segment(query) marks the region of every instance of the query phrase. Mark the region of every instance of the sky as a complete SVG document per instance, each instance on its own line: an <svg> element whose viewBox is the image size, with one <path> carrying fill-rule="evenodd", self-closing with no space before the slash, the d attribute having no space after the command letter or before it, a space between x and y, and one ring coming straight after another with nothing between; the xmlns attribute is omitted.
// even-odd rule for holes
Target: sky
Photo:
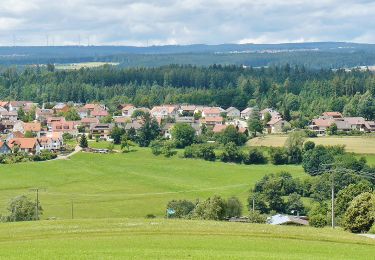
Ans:
<svg viewBox="0 0 375 260"><path fill-rule="evenodd" d="M294 42L340 41L367 43L375 43L375 1L361 0L311 0L307 1L295 0L161 0L138 1L120 0L0 0L0 45L97 45L132 45L141 46L154 45L203 43L208 44L233 43L271 43Z"/></svg>

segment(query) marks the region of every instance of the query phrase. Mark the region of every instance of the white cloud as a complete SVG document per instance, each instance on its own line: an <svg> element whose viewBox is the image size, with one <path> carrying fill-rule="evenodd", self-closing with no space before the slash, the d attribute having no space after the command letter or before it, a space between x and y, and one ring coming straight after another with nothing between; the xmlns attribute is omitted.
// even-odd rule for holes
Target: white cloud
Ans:
<svg viewBox="0 0 375 260"><path fill-rule="evenodd" d="M16 35L17 39L22 37L22 44L41 45L45 44L46 34L56 44L78 44L79 34L82 42L86 42L89 36L91 44L134 44L138 45L155 44L176 44L207 43L212 44L234 42L270 43L312 41L349 41L374 42L375 38L373 13L375 13L375 2L367 0L317 0L313 1L293 0L286 1L272 0L149 0L132 1L128 0L69 0L61 1L39 0L1 0L0 5L0 44L5 45L11 44L12 39L11 35Z"/></svg>

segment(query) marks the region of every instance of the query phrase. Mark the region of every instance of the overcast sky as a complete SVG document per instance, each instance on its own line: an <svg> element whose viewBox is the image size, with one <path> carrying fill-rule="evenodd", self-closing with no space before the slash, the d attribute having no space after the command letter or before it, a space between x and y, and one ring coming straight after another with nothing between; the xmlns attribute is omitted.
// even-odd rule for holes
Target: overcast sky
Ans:
<svg viewBox="0 0 375 260"><path fill-rule="evenodd" d="M87 45L89 40L91 45L137 45L141 46L150 45L204 43L208 44L231 43L270 43L320 41L346 41L366 43L375 43L375 1L361 0L247 0L151 0L147 1L113 0L0 0L0 45L12 45L14 40L19 45L47 45L47 36L49 45L71 45L80 43Z"/></svg>

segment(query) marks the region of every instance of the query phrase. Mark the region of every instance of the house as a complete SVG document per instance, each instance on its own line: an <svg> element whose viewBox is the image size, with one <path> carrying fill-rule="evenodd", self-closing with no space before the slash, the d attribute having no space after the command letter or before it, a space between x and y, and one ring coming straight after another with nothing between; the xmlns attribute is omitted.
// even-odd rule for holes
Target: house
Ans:
<svg viewBox="0 0 375 260"><path fill-rule="evenodd" d="M46 122L48 117L53 117L54 111L51 109L43 109L37 108L35 112L35 119L39 121L40 122Z"/></svg>
<svg viewBox="0 0 375 260"><path fill-rule="evenodd" d="M271 108L268 108L261 110L259 114L260 114L260 119L263 120L265 119L265 115L269 113L271 115L271 119L280 119L282 118L281 114L277 111Z"/></svg>
<svg viewBox="0 0 375 260"><path fill-rule="evenodd" d="M172 137L172 130L174 126L174 124L172 123L165 123L167 124L163 125L161 129L163 137L169 139L173 138Z"/></svg>
<svg viewBox="0 0 375 260"><path fill-rule="evenodd" d="M77 112L81 119L88 117L90 113L90 110L84 107L79 107L77 110Z"/></svg>
<svg viewBox="0 0 375 260"><path fill-rule="evenodd" d="M122 116L117 116L113 117L113 120L116 125L120 127L124 128L127 123L131 122L131 118Z"/></svg>
<svg viewBox="0 0 375 260"><path fill-rule="evenodd" d="M344 117L343 120L349 124L351 129L353 130L357 130L363 132L367 131L366 130L366 128L365 124L366 120L362 117Z"/></svg>
<svg viewBox="0 0 375 260"><path fill-rule="evenodd" d="M41 123L39 122L32 122L26 123L21 121L17 121L14 126L13 129L14 132L20 132L23 134L27 133L25 132L30 132L38 136L40 136L40 132L42 131Z"/></svg>
<svg viewBox="0 0 375 260"><path fill-rule="evenodd" d="M231 125L225 125L221 124L223 125L218 124L220 125L215 125L212 131L215 133L219 133L223 131L229 126ZM247 128L236 126L234 126L237 130L239 133L243 133L247 135L248 135L248 131Z"/></svg>
<svg viewBox="0 0 375 260"><path fill-rule="evenodd" d="M234 107L230 107L225 110L226 114L227 117L230 118L239 118L241 115L240 109L239 111L238 109Z"/></svg>
<svg viewBox="0 0 375 260"><path fill-rule="evenodd" d="M24 134L20 133L22 132L16 131L14 132L9 132L11 133L7 134L6 139L7 143L10 139L19 138L23 138L25 137Z"/></svg>
<svg viewBox="0 0 375 260"><path fill-rule="evenodd" d="M5 129L2 131L5 133L11 132L13 130L14 126L17 122L18 121L3 120L5 121L1 121L1 125L3 125Z"/></svg>
<svg viewBox="0 0 375 260"><path fill-rule="evenodd" d="M286 121L281 118L272 118L266 125L267 132L270 134L278 133L282 133L284 128L287 126L290 126L290 124Z"/></svg>
<svg viewBox="0 0 375 260"><path fill-rule="evenodd" d="M306 219L305 217L301 217L286 215L278 214L267 218L267 223L273 225L288 225L305 226L309 225L309 223Z"/></svg>
<svg viewBox="0 0 375 260"><path fill-rule="evenodd" d="M95 110L91 112L90 115L92 117L94 117L100 119L108 116L109 115L108 111L104 110Z"/></svg>
<svg viewBox="0 0 375 260"><path fill-rule="evenodd" d="M223 117L219 116L217 117L211 117L201 118L200 120L201 124L206 124L204 125L215 127L213 126L223 124Z"/></svg>
<svg viewBox="0 0 375 260"><path fill-rule="evenodd" d="M8 111L5 107L0 106L0 113L3 112Z"/></svg>
<svg viewBox="0 0 375 260"><path fill-rule="evenodd" d="M68 112L70 108L69 107L67 104L63 103L58 103L52 108L55 114L59 114Z"/></svg>
<svg viewBox="0 0 375 260"><path fill-rule="evenodd" d="M317 119L313 119L310 125L309 126L310 130L314 131L315 132L319 135L324 135L326 132L327 128L331 126L331 125L335 123L335 120L333 119L327 119L319 118Z"/></svg>
<svg viewBox="0 0 375 260"><path fill-rule="evenodd" d="M165 118L172 117L176 117L178 114L178 106L172 105L165 105L161 106L154 106L151 110L150 112L153 117L162 119Z"/></svg>
<svg viewBox="0 0 375 260"><path fill-rule="evenodd" d="M339 119L343 118L342 114L339 112L324 112L323 114L322 112L322 117L324 118Z"/></svg>
<svg viewBox="0 0 375 260"><path fill-rule="evenodd" d="M179 114L184 117L187 116L193 116L194 114L195 109L196 111L196 106L194 105L181 105L179 109Z"/></svg>
<svg viewBox="0 0 375 260"><path fill-rule="evenodd" d="M375 121L365 121L365 123L364 127L367 133L368 132L375 132Z"/></svg>
<svg viewBox="0 0 375 260"><path fill-rule="evenodd" d="M133 121L131 122L126 124L124 129L127 131L131 129L132 128L137 131L140 129L141 129L142 125L139 121Z"/></svg>
<svg viewBox="0 0 375 260"><path fill-rule="evenodd" d="M106 107L104 105L98 104L91 103L87 104L83 107L89 111L89 114L95 110L106 110Z"/></svg>
<svg viewBox="0 0 375 260"><path fill-rule="evenodd" d="M122 114L123 117L127 117L130 118L135 110L136 110L135 106L134 106L130 104L126 104L128 105L124 105L121 110Z"/></svg>
<svg viewBox="0 0 375 260"><path fill-rule="evenodd" d="M225 112L226 111L218 107L207 107L202 110L202 117L211 117L209 118L217 117L221 117L221 113Z"/></svg>
<svg viewBox="0 0 375 260"><path fill-rule="evenodd" d="M90 127L90 125L95 124L99 124L99 119L97 118L89 117L85 117L87 118L82 118L80 122L80 125L86 127Z"/></svg>
<svg viewBox="0 0 375 260"><path fill-rule="evenodd" d="M4 110L6 111L0 111L0 120L3 121L7 120L12 121L16 121L18 119L18 115L17 111L8 111Z"/></svg>
<svg viewBox="0 0 375 260"><path fill-rule="evenodd" d="M15 138L9 140L8 145L11 149L12 149L13 153L16 147L18 148L20 152L23 152L29 154L39 154L41 149L40 143L38 139L36 138Z"/></svg>
<svg viewBox="0 0 375 260"><path fill-rule="evenodd" d="M4 142L0 141L0 155L3 154L8 154L12 153L12 150L11 149L6 142Z"/></svg>
<svg viewBox="0 0 375 260"><path fill-rule="evenodd" d="M0 101L0 107L3 109L8 110L9 108L9 102L7 101Z"/></svg>
<svg viewBox="0 0 375 260"><path fill-rule="evenodd" d="M110 136L113 126L112 124L94 124L90 126L90 133L94 136L99 136L99 138L105 140L109 140L110 138Z"/></svg>
<svg viewBox="0 0 375 260"><path fill-rule="evenodd" d="M76 135L77 137L78 133L77 127L80 123L81 122L73 121L62 121L60 122L53 122L51 125L51 131L54 132L66 133L70 134L75 137Z"/></svg>
<svg viewBox="0 0 375 260"><path fill-rule="evenodd" d="M47 136L42 137L38 139L41 147L41 150L56 151L61 150L61 149L63 146L63 140L62 133L60 132L51 132L53 133L48 133Z"/></svg>
<svg viewBox="0 0 375 260"><path fill-rule="evenodd" d="M65 118L63 117L51 117L47 118L47 126L50 131L52 128L52 124L56 122L65 122Z"/></svg>
<svg viewBox="0 0 375 260"><path fill-rule="evenodd" d="M254 108L249 107L245 109L240 112L240 117L243 119L248 120L250 117L252 113L253 109Z"/></svg>
<svg viewBox="0 0 375 260"><path fill-rule="evenodd" d="M36 104L30 101L10 101L8 104L8 110L11 111L17 111L21 108L24 109L27 104L31 104L35 105Z"/></svg>

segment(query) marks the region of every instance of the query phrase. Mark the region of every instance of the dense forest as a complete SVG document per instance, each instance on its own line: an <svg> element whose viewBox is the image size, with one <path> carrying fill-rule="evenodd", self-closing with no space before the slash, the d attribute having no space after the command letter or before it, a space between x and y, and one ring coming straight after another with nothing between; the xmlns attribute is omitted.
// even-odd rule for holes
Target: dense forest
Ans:
<svg viewBox="0 0 375 260"><path fill-rule="evenodd" d="M215 64L259 67L264 66L279 66L288 64L318 69L323 68L350 68L360 66L374 66L375 54L375 45L339 42L312 42L307 43L261 44L230 44L208 45L203 44L183 45L150 46L146 47L126 46L27 46L0 47L0 64L3 66L43 64L64 64L86 62L118 62L120 67L157 67L171 64L205 66L209 66Z"/></svg>
<svg viewBox="0 0 375 260"><path fill-rule="evenodd" d="M80 102L105 101L111 108L120 103L128 102L140 106L151 107L155 105L166 103L185 103L211 105L218 105L224 107L234 106L242 109L248 106L258 106L259 108L272 107L277 109L290 119L307 120L327 110L339 111L349 116L362 116L368 119L375 119L375 75L369 71L351 70L353 71L322 69L318 70L308 69L302 66L273 66L265 68L247 68L232 65L228 66L215 65L206 67L172 65L154 68L119 68L107 65L97 68L74 70L55 70L53 64L46 67L29 67L21 71L14 68L2 68L0 75L0 100L32 100L40 103L47 102Z"/></svg>

